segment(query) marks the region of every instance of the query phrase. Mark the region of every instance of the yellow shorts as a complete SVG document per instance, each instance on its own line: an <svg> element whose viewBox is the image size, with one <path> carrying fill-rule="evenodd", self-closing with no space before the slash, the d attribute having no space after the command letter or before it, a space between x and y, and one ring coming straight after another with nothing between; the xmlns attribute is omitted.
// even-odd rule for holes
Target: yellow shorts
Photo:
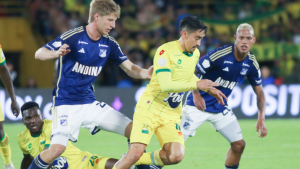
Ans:
<svg viewBox="0 0 300 169"><path fill-rule="evenodd" d="M103 157L93 154L95 155L93 155L89 153L87 155L82 157L83 158L75 158L71 156L69 157L67 157L69 165L69 169L75 169L79 168L86 169L104 169L106 163L109 158L107 157Z"/></svg>
<svg viewBox="0 0 300 169"><path fill-rule="evenodd" d="M173 142L177 142L183 145L184 147L184 141L180 126L180 120L179 116L178 119L172 118L174 119L170 118L167 119L148 111L149 110L137 106L134 114L133 121L133 125L131 133L130 142L133 143L142 143L148 145L154 132L159 142L161 147L162 147L167 143Z"/></svg>
<svg viewBox="0 0 300 169"><path fill-rule="evenodd" d="M1 104L0 105L0 122L3 121L4 121L4 113L3 115Z"/></svg>

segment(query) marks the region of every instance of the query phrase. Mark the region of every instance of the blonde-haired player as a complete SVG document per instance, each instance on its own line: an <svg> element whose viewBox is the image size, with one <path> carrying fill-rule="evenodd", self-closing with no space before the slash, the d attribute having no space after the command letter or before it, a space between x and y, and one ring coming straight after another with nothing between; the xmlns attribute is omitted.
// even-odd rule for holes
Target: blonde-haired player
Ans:
<svg viewBox="0 0 300 169"><path fill-rule="evenodd" d="M6 65L6 60L0 44L0 73L1 79L7 90L10 96L11 100L11 108L13 113L16 117L18 116L20 111L19 108L18 104L17 104L13 86L10 75L9 71ZM8 135L4 132L3 125L4 118L1 106L0 107L0 153L2 156L4 160L4 168L7 169L14 169L14 167L11 158L11 152Z"/></svg>
<svg viewBox="0 0 300 169"><path fill-rule="evenodd" d="M152 164L160 166L175 164L179 163L184 158L184 141L180 126L180 120L182 112L182 107L181 103L184 92L197 89L205 90L216 97L223 104L223 98L227 98L223 94L211 86L217 86L217 84L209 80L201 80L195 76L194 72L196 64L200 57L200 53L198 49L205 34L207 28L196 16L189 16L182 19L180 23L180 27L181 39L164 44L158 48L154 58L154 72L150 82L137 104L133 119L133 126L131 134L131 144L128 153L123 159L116 163L114 168L121 169L127 169L133 164L145 164L149 165ZM144 153L144 151L154 133L156 134L162 149L149 153Z"/></svg>

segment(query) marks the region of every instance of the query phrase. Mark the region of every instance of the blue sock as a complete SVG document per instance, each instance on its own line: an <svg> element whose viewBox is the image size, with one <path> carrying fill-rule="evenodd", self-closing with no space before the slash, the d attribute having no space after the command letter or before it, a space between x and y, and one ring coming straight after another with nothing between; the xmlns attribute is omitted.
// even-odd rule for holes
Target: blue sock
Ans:
<svg viewBox="0 0 300 169"><path fill-rule="evenodd" d="M149 165L140 165L136 166L136 169L161 169L161 166ZM130 141L128 138L127 142L128 140L128 148L130 145ZM146 149L144 152L146 153Z"/></svg>
<svg viewBox="0 0 300 169"><path fill-rule="evenodd" d="M39 155L35 157L28 169L47 169L49 165L49 164L43 161L40 157L40 155Z"/></svg>
<svg viewBox="0 0 300 169"><path fill-rule="evenodd" d="M225 169L238 169L239 165L240 164L235 164L231 166L226 166L225 164Z"/></svg>

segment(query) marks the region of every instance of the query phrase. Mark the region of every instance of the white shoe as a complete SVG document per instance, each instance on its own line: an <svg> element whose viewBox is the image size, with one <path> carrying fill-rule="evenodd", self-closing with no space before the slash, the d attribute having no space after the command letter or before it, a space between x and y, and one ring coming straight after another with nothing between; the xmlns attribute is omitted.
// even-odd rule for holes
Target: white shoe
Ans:
<svg viewBox="0 0 300 169"><path fill-rule="evenodd" d="M13 164L12 162L10 165L4 165L4 169L15 169L14 165Z"/></svg>
<svg viewBox="0 0 300 169"><path fill-rule="evenodd" d="M121 155L121 159L118 161L120 161L125 157L127 153L125 153ZM134 164L128 169L135 169L136 166Z"/></svg>

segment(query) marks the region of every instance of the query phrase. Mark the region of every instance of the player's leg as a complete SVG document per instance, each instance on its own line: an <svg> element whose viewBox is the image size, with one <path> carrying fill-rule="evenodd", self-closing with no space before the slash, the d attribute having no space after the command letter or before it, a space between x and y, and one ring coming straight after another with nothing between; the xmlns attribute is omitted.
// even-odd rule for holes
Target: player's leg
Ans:
<svg viewBox="0 0 300 169"><path fill-rule="evenodd" d="M225 138L226 138L231 145L231 146L227 154L225 161L225 169L236 169L238 168L240 159L242 154L245 147L245 142L244 142L240 126L237 120L235 115L230 110L226 113L213 114L209 120L220 134Z"/></svg>
<svg viewBox="0 0 300 169"><path fill-rule="evenodd" d="M189 138L187 137L195 136L195 135L197 128L201 126L207 119L210 115L211 114L202 111L198 109L194 106L190 106L186 105L183 108L183 112L181 120L181 127L185 141Z"/></svg>
<svg viewBox="0 0 300 169"><path fill-rule="evenodd" d="M0 113L0 144L0 154L1 154L4 161L4 168L7 169L14 169L13 162L12 164L11 157L11 150L9 142L9 138L7 134L4 131L3 125L3 121L4 121L2 113Z"/></svg>
<svg viewBox="0 0 300 169"><path fill-rule="evenodd" d="M70 106L65 105L61 106L56 106L52 108L53 120L52 127L51 140L51 144L49 148L41 153L37 156L34 159L29 168L30 169L43 169L48 168L49 164L51 163L62 154L65 150L68 143L69 139L73 139L76 137L76 140L77 139L80 127L82 117L79 116L75 118L74 115L75 117L80 109L77 105ZM73 138L70 133L70 128L72 128L73 132L77 133L77 137L75 135Z"/></svg>

